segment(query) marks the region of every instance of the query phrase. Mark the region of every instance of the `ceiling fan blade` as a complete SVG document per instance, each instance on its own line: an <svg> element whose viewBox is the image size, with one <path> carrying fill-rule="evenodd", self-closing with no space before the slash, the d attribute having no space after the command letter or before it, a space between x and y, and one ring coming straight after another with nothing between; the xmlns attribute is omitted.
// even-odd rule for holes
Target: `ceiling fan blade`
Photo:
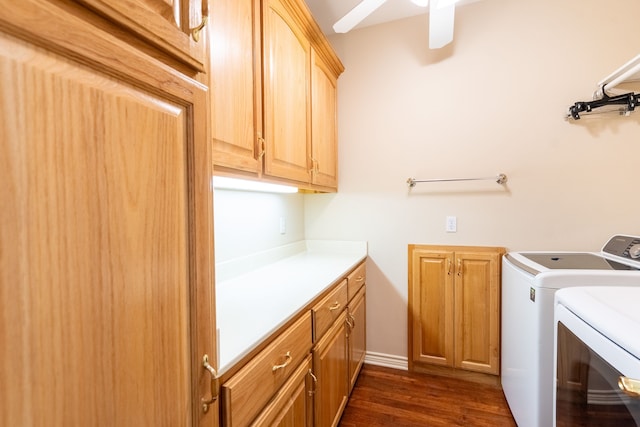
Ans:
<svg viewBox="0 0 640 427"><path fill-rule="evenodd" d="M363 0L344 16L334 24L333 28L336 33L345 33L349 31L358 24L365 18L388 0Z"/></svg>
<svg viewBox="0 0 640 427"><path fill-rule="evenodd" d="M448 44L453 40L454 28L455 2L430 1L429 22L429 49L438 49Z"/></svg>

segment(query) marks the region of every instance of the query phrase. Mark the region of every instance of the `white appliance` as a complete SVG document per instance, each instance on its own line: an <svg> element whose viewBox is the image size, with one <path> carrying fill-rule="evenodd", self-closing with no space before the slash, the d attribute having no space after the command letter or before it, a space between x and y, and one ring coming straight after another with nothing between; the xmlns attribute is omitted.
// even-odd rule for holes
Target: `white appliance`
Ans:
<svg viewBox="0 0 640 427"><path fill-rule="evenodd" d="M554 371L557 384L554 388L554 421L556 426L591 425L640 426L640 420L640 314L640 288L636 287L579 287L559 290L556 294L555 319L555 356Z"/></svg>
<svg viewBox="0 0 640 427"><path fill-rule="evenodd" d="M510 252L504 256L502 266L502 303L501 374L501 383L511 411L519 427L550 427L553 423L553 401L554 293L560 288L580 286L596 286L604 284L615 286L640 286L640 237L634 236L617 235L608 240L600 252Z"/></svg>

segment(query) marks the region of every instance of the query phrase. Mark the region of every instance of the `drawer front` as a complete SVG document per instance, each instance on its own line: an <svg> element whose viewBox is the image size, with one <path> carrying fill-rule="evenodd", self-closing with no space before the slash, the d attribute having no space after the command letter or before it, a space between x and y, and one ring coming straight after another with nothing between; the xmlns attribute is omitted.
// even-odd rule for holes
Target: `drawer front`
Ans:
<svg viewBox="0 0 640 427"><path fill-rule="evenodd" d="M255 418L265 405L287 380L303 360L309 354L312 345L311 334L311 314L307 311L304 315L254 358L235 375L223 385L222 390L224 404L223 425L229 427L247 426Z"/></svg>
<svg viewBox="0 0 640 427"><path fill-rule="evenodd" d="M350 273L347 279L348 281L348 300L351 301L351 300L365 283L366 281L366 262L362 262L352 273Z"/></svg>
<svg viewBox="0 0 640 427"><path fill-rule="evenodd" d="M310 354L300 365L283 387L279 390L274 398L250 426L255 427L268 427L277 426L281 427L286 426L297 427L312 426L311 414L312 410L311 403L311 389L308 394L307 380L312 367Z"/></svg>
<svg viewBox="0 0 640 427"><path fill-rule="evenodd" d="M344 280L338 284L332 292L331 292L316 305L313 309L313 338L314 342L317 342L344 310L347 304L347 279Z"/></svg>

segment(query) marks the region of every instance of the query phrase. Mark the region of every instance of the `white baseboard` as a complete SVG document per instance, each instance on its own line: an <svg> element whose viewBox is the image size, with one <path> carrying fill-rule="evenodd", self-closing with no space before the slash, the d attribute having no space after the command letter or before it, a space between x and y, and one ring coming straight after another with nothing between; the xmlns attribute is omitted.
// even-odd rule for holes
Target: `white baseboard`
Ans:
<svg viewBox="0 0 640 427"><path fill-rule="evenodd" d="M366 352L365 357L364 363L397 369L404 370L408 370L408 358L402 356L392 355L374 352Z"/></svg>

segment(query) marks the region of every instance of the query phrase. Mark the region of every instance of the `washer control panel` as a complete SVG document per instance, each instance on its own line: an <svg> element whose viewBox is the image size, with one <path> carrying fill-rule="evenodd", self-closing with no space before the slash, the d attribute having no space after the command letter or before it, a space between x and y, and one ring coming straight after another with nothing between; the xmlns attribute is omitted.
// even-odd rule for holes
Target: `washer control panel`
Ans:
<svg viewBox="0 0 640 427"><path fill-rule="evenodd" d="M640 236L615 235L606 243L602 249L603 253L612 255L626 259L626 260L638 262L640 261Z"/></svg>

